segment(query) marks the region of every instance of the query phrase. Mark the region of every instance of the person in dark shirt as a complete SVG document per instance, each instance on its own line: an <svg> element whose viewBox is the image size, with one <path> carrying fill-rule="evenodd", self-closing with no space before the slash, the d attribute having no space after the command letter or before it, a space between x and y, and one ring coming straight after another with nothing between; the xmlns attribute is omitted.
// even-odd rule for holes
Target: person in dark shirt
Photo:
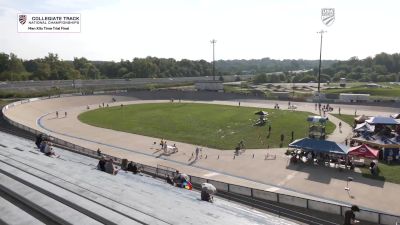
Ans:
<svg viewBox="0 0 400 225"><path fill-rule="evenodd" d="M208 191L202 190L201 193L201 199L202 201L213 202L213 197L208 193L206 192Z"/></svg>
<svg viewBox="0 0 400 225"><path fill-rule="evenodd" d="M358 223L359 221L355 219L355 215L354 212L358 212L360 211L358 207L359 206L353 205L350 210L348 210L345 212L344 225L352 225Z"/></svg>
<svg viewBox="0 0 400 225"><path fill-rule="evenodd" d="M97 166L98 169L102 171L105 171L105 165L106 161L104 157L102 157L99 161L98 165Z"/></svg>
<svg viewBox="0 0 400 225"><path fill-rule="evenodd" d="M38 148L40 148L40 145L43 140L43 138L42 134L39 134L36 138L36 139L35 143Z"/></svg>
<svg viewBox="0 0 400 225"><path fill-rule="evenodd" d="M370 168L369 168L372 175L375 175L375 169L376 163L373 161L371 161L370 166Z"/></svg>
<svg viewBox="0 0 400 225"><path fill-rule="evenodd" d="M172 179L169 175L167 175L166 180L167 183L173 185L174 185L174 183Z"/></svg>
<svg viewBox="0 0 400 225"><path fill-rule="evenodd" d="M136 163L133 163L132 161L128 164L127 169L127 170L133 172L134 174L138 174L136 173L140 172L138 168Z"/></svg>

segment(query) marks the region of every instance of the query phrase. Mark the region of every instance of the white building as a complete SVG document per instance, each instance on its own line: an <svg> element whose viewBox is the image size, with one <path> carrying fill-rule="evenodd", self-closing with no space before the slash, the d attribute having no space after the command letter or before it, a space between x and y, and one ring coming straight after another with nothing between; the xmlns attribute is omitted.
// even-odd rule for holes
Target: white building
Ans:
<svg viewBox="0 0 400 225"><path fill-rule="evenodd" d="M223 92L223 82L221 81L208 80L205 80L201 81L196 81L195 84L195 88L199 91L214 91Z"/></svg>
<svg viewBox="0 0 400 225"><path fill-rule="evenodd" d="M341 93L339 97L339 100L342 102L367 102L369 100L370 94L357 94L345 93Z"/></svg>

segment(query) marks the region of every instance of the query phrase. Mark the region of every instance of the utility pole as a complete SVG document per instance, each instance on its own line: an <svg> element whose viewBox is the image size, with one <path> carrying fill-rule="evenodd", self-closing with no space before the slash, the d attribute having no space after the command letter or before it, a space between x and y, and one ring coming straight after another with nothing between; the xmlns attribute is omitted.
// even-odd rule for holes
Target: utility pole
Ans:
<svg viewBox="0 0 400 225"><path fill-rule="evenodd" d="M212 70L213 76L213 80L215 80L215 45L216 41L217 40L213 39L210 41L213 47L213 72Z"/></svg>
<svg viewBox="0 0 400 225"><path fill-rule="evenodd" d="M322 46L323 34L327 32L327 31L322 30L318 32L316 32L320 34L320 52L319 63L318 78L318 96L320 100L320 80L321 70L321 66L322 50Z"/></svg>

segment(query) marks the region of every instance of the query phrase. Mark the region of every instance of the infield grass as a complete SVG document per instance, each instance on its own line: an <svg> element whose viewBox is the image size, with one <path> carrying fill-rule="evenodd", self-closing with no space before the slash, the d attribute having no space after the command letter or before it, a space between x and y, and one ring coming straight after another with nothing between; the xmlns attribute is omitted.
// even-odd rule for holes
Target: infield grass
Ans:
<svg viewBox="0 0 400 225"><path fill-rule="evenodd" d="M234 149L239 141L243 139L245 143L246 148L251 149L279 147L286 147L291 141L291 132L294 131L294 139L302 138L308 136L308 123L305 118L312 113L305 112L267 109L262 109L269 113L268 122L265 126L252 126L258 118L254 113L261 109L258 108L218 105L212 104L182 103L151 103L147 104L137 104L98 109L86 112L79 115L79 119L83 122L94 126L153 137L161 139L162 138L187 143L219 149ZM327 126L327 134L331 133L335 127L334 123L329 122ZM282 133L284 136L284 142L279 141ZM271 124L271 133L268 137L268 128Z"/></svg>

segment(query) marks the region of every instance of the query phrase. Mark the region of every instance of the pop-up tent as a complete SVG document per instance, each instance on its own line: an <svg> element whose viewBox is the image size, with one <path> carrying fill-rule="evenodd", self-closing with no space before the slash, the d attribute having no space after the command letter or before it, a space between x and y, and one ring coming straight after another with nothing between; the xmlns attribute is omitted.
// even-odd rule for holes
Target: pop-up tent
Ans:
<svg viewBox="0 0 400 225"><path fill-rule="evenodd" d="M390 116L390 117L396 119L400 119L400 113L395 114L391 115Z"/></svg>
<svg viewBox="0 0 400 225"><path fill-rule="evenodd" d="M393 118L389 117L373 117L367 120L364 121L366 122L373 125L379 124L384 125L397 125L400 123Z"/></svg>
<svg viewBox="0 0 400 225"><path fill-rule="evenodd" d="M365 144L362 144L362 145L350 148L348 152L348 155L353 156L355 156L363 158L376 159L378 158L379 150L374 149Z"/></svg>
<svg viewBox="0 0 400 225"><path fill-rule="evenodd" d="M363 122L365 123L358 124L354 129L354 131L361 132L374 132L375 128L375 126L373 125L367 124L369 123Z"/></svg>
<svg viewBox="0 0 400 225"><path fill-rule="evenodd" d="M357 117L356 116L354 120L358 123L363 123L370 118L364 115L361 115Z"/></svg>
<svg viewBox="0 0 400 225"><path fill-rule="evenodd" d="M308 122L315 123L325 123L329 120L328 119L327 117L315 116L308 116L307 119Z"/></svg>
<svg viewBox="0 0 400 225"><path fill-rule="evenodd" d="M256 112L255 115L262 115L267 116L268 114L268 112L262 111L263 110Z"/></svg>
<svg viewBox="0 0 400 225"><path fill-rule="evenodd" d="M299 139L289 144L290 149L291 148L295 148L300 149L307 151L311 151L329 153L339 154L343 155L347 154L348 147L342 144L339 144L335 142L324 140L315 139L307 138L302 138L304 139Z"/></svg>

